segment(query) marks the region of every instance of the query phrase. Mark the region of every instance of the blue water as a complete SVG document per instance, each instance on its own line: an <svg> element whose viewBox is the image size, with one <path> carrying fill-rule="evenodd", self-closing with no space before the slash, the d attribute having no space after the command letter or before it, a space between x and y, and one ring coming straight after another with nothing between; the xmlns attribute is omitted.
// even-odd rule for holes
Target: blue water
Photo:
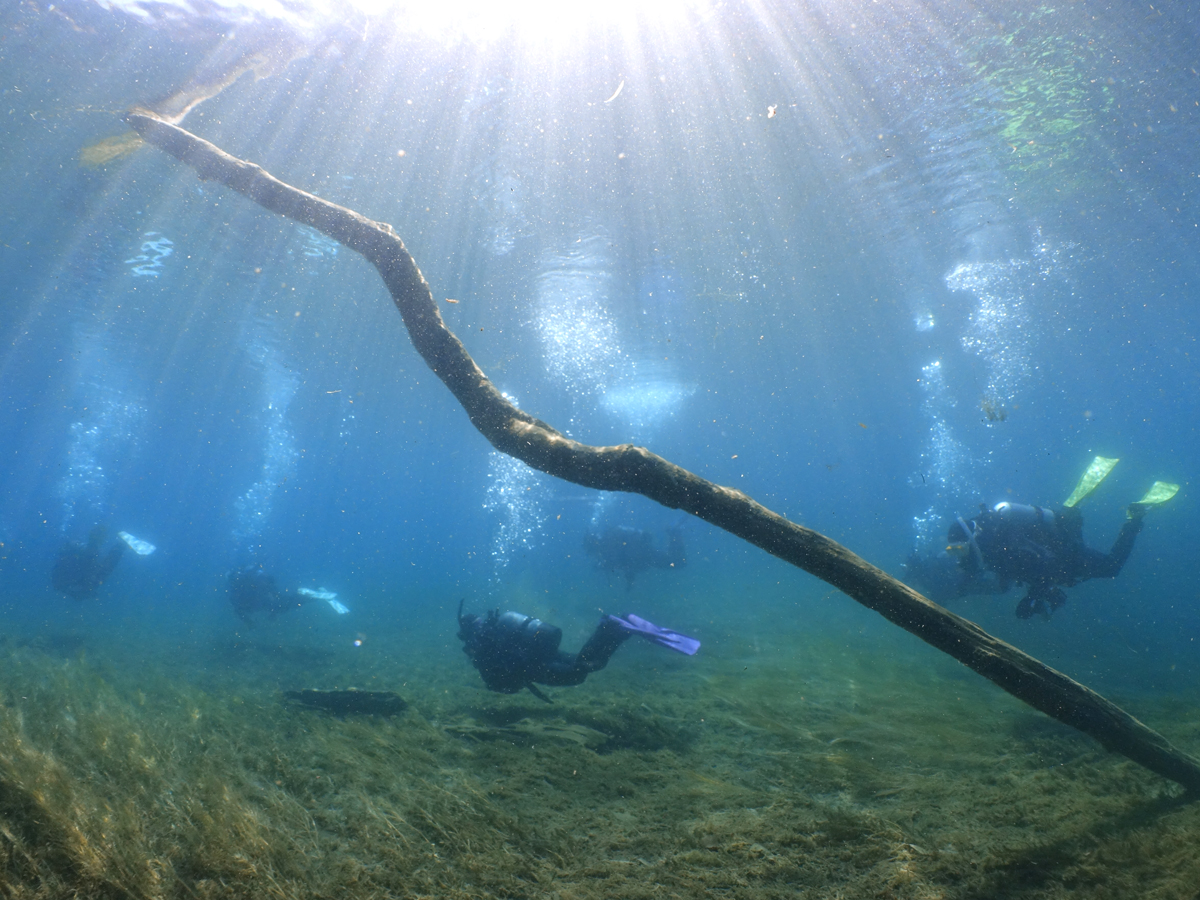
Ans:
<svg viewBox="0 0 1200 900"><path fill-rule="evenodd" d="M632 611L702 637L761 634L779 622L861 636L863 654L905 652L889 626L822 584L719 531L637 497L607 495L555 481L493 451L414 351L376 271L350 250L260 209L148 146L95 167L81 163L80 150L126 131L120 114L255 51L275 61L260 79L247 74L194 108L182 125L292 184L396 227L430 282L447 322L493 381L529 412L588 444L636 443L831 537L897 576L909 551L936 552L951 517L1003 499L1057 505L1096 453L1123 460L1084 509L1088 542L1107 548L1129 503L1158 478L1184 486L1149 522L1119 580L1081 584L1051 622L1015 620L1017 595L956 603L954 610L1094 686L1122 694L1193 690L1197 674L1197 450L1200 83L1194 12L1118 5L800 3L688 6L677 21L633 32L611 23L549 39L434 35L366 14L336 23L316 5L293 5L287 19L260 10L234 31L224 13L70 0L57 4L7 4L0 13L0 207L0 628L15 634L112 629L220 641L244 628L230 609L224 577L232 567L256 562L283 584L334 590L349 614L313 602L272 627L321 633L350 655L399 622L443 618L448 641L458 600L540 614L583 636L600 610ZM48 575L63 541L84 539L96 523L155 543L152 556L128 554L94 599L76 602L53 591ZM640 574L630 589L583 553L585 535L615 525L686 535L687 568Z"/></svg>

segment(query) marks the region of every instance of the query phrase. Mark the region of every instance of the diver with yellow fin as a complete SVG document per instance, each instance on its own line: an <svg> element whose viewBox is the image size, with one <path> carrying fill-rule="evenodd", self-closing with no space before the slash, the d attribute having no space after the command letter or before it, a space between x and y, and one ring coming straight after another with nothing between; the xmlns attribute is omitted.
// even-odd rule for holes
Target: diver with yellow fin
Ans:
<svg viewBox="0 0 1200 900"><path fill-rule="evenodd" d="M1028 591L1015 610L1018 617L1026 620L1036 614L1046 619L1068 599L1063 589L1093 578L1115 578L1129 557L1147 511L1173 498L1180 486L1157 480L1141 499L1127 506L1127 519L1108 554L1086 546L1082 534L1083 518L1076 506L1102 483L1119 460L1096 456L1061 509L1051 509L1004 501L989 509L982 505L980 514L971 521L959 516L949 530L947 551L959 557L959 568L972 577L993 573L1002 592L1014 584L1027 585Z"/></svg>

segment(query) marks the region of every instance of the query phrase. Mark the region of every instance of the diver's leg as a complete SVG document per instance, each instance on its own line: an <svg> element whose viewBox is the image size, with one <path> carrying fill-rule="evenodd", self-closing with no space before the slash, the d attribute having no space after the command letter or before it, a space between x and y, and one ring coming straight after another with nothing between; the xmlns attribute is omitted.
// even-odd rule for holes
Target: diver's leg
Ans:
<svg viewBox="0 0 1200 900"><path fill-rule="evenodd" d="M631 633L606 616L600 623L578 654L576 664L586 672L596 671L604 668L616 649L630 637Z"/></svg>
<svg viewBox="0 0 1200 900"><path fill-rule="evenodd" d="M583 683L592 670L588 668L579 661L583 654L573 655L558 650L554 657L543 664L535 674L529 679L530 683L535 682L550 686L574 686Z"/></svg>
<svg viewBox="0 0 1200 900"><path fill-rule="evenodd" d="M1086 557L1085 574L1080 580L1091 578L1116 577L1119 573L1130 555L1137 537L1143 527L1143 518L1137 515L1125 522L1112 548L1107 555L1091 550Z"/></svg>
<svg viewBox="0 0 1200 900"><path fill-rule="evenodd" d="M124 543L118 543L112 547L106 555L100 569L100 581L106 580L112 573L115 569L121 558L125 547Z"/></svg>

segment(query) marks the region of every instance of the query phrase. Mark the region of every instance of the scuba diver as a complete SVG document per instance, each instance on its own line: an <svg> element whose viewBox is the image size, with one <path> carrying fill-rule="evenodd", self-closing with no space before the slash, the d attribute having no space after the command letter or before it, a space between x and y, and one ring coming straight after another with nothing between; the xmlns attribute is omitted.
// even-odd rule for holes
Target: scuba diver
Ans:
<svg viewBox="0 0 1200 900"><path fill-rule="evenodd" d="M483 617L463 613L460 601L458 638L464 642L463 650L482 677L487 689L512 695L526 688L542 701L552 701L534 685L571 686L580 684L593 672L603 669L617 648L635 633L653 642L691 656L701 647L698 640L657 626L634 615L603 617L578 654L569 654L559 649L562 637L561 629L517 612L492 610Z"/></svg>
<svg viewBox="0 0 1200 900"><path fill-rule="evenodd" d="M1082 537L1083 518L1076 506L1104 480L1119 460L1097 456L1063 506L1055 510L1004 501L989 509L982 505L980 514L970 521L959 516L949 529L947 551L959 557L959 567L976 584L990 572L1000 593L1014 584L1024 584L1028 591L1015 610L1018 618L1027 619L1037 614L1046 619L1068 600L1064 588L1095 578L1113 578L1121 571L1142 528L1146 511L1173 498L1180 486L1157 480L1141 500L1128 505L1126 521L1108 554L1087 546ZM970 592L970 582L963 593Z"/></svg>
<svg viewBox="0 0 1200 900"><path fill-rule="evenodd" d="M596 559L598 568L604 571L625 575L627 593L631 588L637 575L653 568L680 568L686 565L686 551L680 526L667 529L667 547L663 548L657 546L653 532L626 526L611 526L599 533L588 533L583 540L586 553Z"/></svg>
<svg viewBox="0 0 1200 900"><path fill-rule="evenodd" d="M967 596L987 595L1005 593L994 573L984 570L969 571L960 564L959 557L945 551L932 555L923 555L913 549L903 564L903 581L915 587L927 598L941 605L946 605L952 601Z"/></svg>
<svg viewBox="0 0 1200 900"><path fill-rule="evenodd" d="M122 542L117 543L102 555L101 548L107 533L103 524L92 527L87 545L69 540L60 550L51 572L51 581L54 589L74 599L81 600L93 596L112 573L120 560L126 545Z"/></svg>
<svg viewBox="0 0 1200 900"><path fill-rule="evenodd" d="M273 621L279 614L301 606L304 601L295 593L277 588L274 577L264 573L260 566L251 564L232 570L227 577L227 588L234 613L248 626L254 626L253 614L265 614Z"/></svg>

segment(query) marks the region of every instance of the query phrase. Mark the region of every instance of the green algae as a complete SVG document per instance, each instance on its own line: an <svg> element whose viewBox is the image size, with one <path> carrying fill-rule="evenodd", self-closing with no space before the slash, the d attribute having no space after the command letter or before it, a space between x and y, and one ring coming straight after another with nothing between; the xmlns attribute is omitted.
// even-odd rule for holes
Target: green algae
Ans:
<svg viewBox="0 0 1200 900"><path fill-rule="evenodd" d="M1112 51L1108 37L1098 31L1083 32L1051 25L1061 11L1044 5L1027 11L1008 10L1009 24L1001 31L989 29L969 43L967 54L979 95L974 102L993 118L997 155L1016 183L1031 187L1050 188L1081 196L1095 190L1097 181L1104 176L1097 161L1110 158L1110 149L1095 138L1113 118L1116 101L1109 72Z"/></svg>
<svg viewBox="0 0 1200 900"><path fill-rule="evenodd" d="M778 629L749 654L731 642L714 642L700 658L678 661L647 645L632 644L580 688L553 691L554 703L484 692L466 662L435 630L374 638L391 649L368 658L300 640L280 654L246 653L230 668L224 645L153 654L115 643L58 642L71 653L7 641L0 681L0 889L5 897L698 897L718 894L734 897L1195 897L1200 811L1179 801L1176 789L1014 701L953 664L888 643L866 654ZM284 704L283 689L313 686L312 657L324 660L320 686L400 690L411 706L395 717L334 717ZM1139 698L1138 706L1184 747L1200 744L1200 714L1185 702Z"/></svg>

